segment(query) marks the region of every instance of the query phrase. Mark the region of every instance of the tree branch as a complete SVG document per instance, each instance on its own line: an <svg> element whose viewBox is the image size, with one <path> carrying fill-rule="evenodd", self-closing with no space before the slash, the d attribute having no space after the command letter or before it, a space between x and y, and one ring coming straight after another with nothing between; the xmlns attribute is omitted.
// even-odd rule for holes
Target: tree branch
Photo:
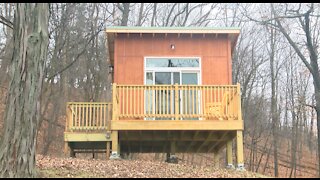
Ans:
<svg viewBox="0 0 320 180"><path fill-rule="evenodd" d="M66 70L74 64L80 57L85 51L90 42L94 39L94 37L98 35L98 33L102 31L103 23L100 26L100 27L96 33L91 36L89 40L85 45L85 46L82 51L78 54L74 60L65 67L59 71L57 72L53 75L48 78L48 82L49 81L53 78L59 74L63 73Z"/></svg>
<svg viewBox="0 0 320 180"><path fill-rule="evenodd" d="M13 29L13 23L1 15L0 16L0 23L1 23L10 28Z"/></svg>
<svg viewBox="0 0 320 180"><path fill-rule="evenodd" d="M277 25L277 26L282 33L285 37L289 43L293 48L298 55L301 59L305 65L309 70L312 73L314 73L313 69L310 64L304 56L300 50L297 46L295 42L294 42L286 31L283 27L279 19L280 18L275 18ZM277 16L276 12L275 12L273 4L271 2L271 10L275 17L280 17L278 16Z"/></svg>

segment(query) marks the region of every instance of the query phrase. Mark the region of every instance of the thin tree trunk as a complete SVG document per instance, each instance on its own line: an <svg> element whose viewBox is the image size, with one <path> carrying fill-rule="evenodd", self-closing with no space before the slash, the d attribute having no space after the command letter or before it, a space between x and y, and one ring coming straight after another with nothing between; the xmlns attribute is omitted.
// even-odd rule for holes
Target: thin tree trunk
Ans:
<svg viewBox="0 0 320 180"><path fill-rule="evenodd" d="M11 80L7 98L5 116L5 131L3 141L0 148L0 177L36 177L36 171L35 166L36 164L35 154L36 148L36 135L40 112L40 97L42 86L46 58L49 39L48 38L48 28L49 8L48 4L37 4L17 3L14 19L14 49L9 73Z"/></svg>
<svg viewBox="0 0 320 180"><path fill-rule="evenodd" d="M121 26L127 26L128 22L128 19L130 10L129 6L130 8L130 3L123 3L122 13Z"/></svg>
<svg viewBox="0 0 320 180"><path fill-rule="evenodd" d="M143 13L144 7L144 3L140 3L140 7L138 20L136 26L141 26L142 25Z"/></svg>
<svg viewBox="0 0 320 180"><path fill-rule="evenodd" d="M156 16L157 7L157 3L154 3L153 11L151 23L151 26L155 26Z"/></svg>
<svg viewBox="0 0 320 180"><path fill-rule="evenodd" d="M271 29L271 48L270 60L271 78L271 108L272 128L273 135L274 159L274 173L275 177L278 177L278 151L278 126L277 108L276 89L276 77L274 67L275 47L275 36L274 31L275 30Z"/></svg>

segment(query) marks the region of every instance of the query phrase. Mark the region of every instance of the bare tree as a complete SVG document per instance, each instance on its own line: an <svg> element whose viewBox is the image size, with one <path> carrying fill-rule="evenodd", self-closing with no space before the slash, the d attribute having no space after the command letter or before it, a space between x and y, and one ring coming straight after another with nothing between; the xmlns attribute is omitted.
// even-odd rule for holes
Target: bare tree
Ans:
<svg viewBox="0 0 320 180"><path fill-rule="evenodd" d="M119 8L122 13L121 26L127 26L128 24L129 15L130 9L130 3L121 3L123 4L117 3L118 10Z"/></svg>
<svg viewBox="0 0 320 180"><path fill-rule="evenodd" d="M275 23L271 24L277 28L281 32L298 55L304 64L308 69L312 75L313 79L315 94L317 118L318 140L318 152L320 152L320 76L318 62L318 54L316 44L314 40L316 40L315 34L313 34L313 30L310 23L310 16L314 16L313 14L314 10L314 6L312 3L304 13L300 13L301 7L301 3L297 9L289 9L288 5L286 5L288 14L284 16L279 15L279 12L275 9L273 4L271 4L271 10L274 15ZM299 42L295 41L289 34L287 29L283 26L283 22L281 22L281 19L288 19L290 18L297 18L299 22L304 33L306 39L304 47L299 47ZM318 164L318 168L319 176L320 178L320 157L319 155ZM307 49L309 55L304 55L302 48Z"/></svg>
<svg viewBox="0 0 320 180"><path fill-rule="evenodd" d="M10 71L10 77L11 79L5 114L5 132L0 151L0 177L34 177L36 174L35 165L36 135L39 118L40 108L40 96L44 74L45 64L47 56L49 7L48 4L25 4L16 4L13 27L14 31L14 47Z"/></svg>

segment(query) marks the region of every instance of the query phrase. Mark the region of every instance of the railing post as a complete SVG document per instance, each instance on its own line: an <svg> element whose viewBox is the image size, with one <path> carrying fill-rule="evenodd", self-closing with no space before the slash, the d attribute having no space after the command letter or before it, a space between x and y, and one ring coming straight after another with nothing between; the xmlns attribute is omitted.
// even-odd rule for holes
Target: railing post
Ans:
<svg viewBox="0 0 320 180"><path fill-rule="evenodd" d="M66 124L65 131L69 131L71 129L73 120L72 115L71 106L72 104L68 102L67 104L66 111Z"/></svg>
<svg viewBox="0 0 320 180"><path fill-rule="evenodd" d="M68 110L69 106L69 102L67 102L66 109L66 120L65 127L65 131L68 131L69 125L68 127L69 119Z"/></svg>
<svg viewBox="0 0 320 180"><path fill-rule="evenodd" d="M117 115L118 111L117 113L118 109L117 95L117 91L116 87L117 89L116 83L113 83L112 88L112 95L113 99L112 104L112 110L113 108L112 112L113 110L112 116L112 120L117 120L118 114Z"/></svg>
<svg viewBox="0 0 320 180"><path fill-rule="evenodd" d="M179 94L178 85L176 82L174 86L175 88L175 120L179 120Z"/></svg>
<svg viewBox="0 0 320 180"><path fill-rule="evenodd" d="M242 116L241 101L241 94L240 83L237 83L237 96L238 102L235 103L238 103L238 114L237 112L238 116L238 120L242 120Z"/></svg>
<svg viewBox="0 0 320 180"><path fill-rule="evenodd" d="M111 124L110 122L108 125L109 127L108 126L109 133L111 130L112 148L111 147L112 151L110 158L111 159L119 159L120 157L120 151L118 135L118 131L113 131L111 127ZM113 83L112 88L112 121L118 120L118 104L119 106L117 99L117 87L116 83ZM107 150L108 152L108 148L107 146Z"/></svg>

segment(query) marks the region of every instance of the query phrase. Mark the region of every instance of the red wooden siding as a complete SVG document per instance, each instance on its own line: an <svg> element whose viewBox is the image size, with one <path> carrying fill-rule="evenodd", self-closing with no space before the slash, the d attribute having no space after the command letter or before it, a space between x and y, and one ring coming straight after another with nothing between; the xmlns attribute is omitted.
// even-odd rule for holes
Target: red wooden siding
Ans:
<svg viewBox="0 0 320 180"><path fill-rule="evenodd" d="M230 40L228 40L226 35L219 35L218 37L206 34L204 38L202 34L192 34L192 38L190 34L181 34L179 38L177 34L169 34L166 36L163 34L141 34L118 34L115 39L114 76L114 82L118 84L143 84L144 80L144 56L170 56L174 57L193 56L201 57L202 69L202 84L207 85L215 85L230 84L232 83L231 64L231 49ZM175 50L170 49L170 44L175 44Z"/></svg>

